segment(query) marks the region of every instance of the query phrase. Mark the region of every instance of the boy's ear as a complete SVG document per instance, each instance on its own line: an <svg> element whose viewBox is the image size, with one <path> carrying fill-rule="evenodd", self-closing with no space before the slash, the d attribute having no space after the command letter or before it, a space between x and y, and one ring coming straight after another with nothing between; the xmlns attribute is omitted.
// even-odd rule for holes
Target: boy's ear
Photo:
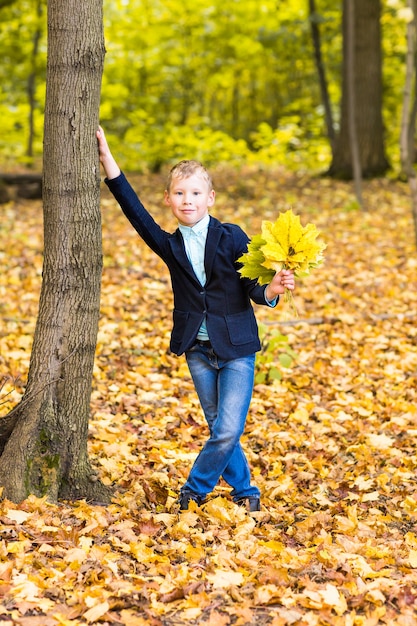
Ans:
<svg viewBox="0 0 417 626"><path fill-rule="evenodd" d="M169 195L167 190L165 190L164 193L164 203L168 206L170 206L170 200Z"/></svg>
<svg viewBox="0 0 417 626"><path fill-rule="evenodd" d="M215 201L215 191L213 190L211 190L208 197L208 206L210 207L214 205Z"/></svg>

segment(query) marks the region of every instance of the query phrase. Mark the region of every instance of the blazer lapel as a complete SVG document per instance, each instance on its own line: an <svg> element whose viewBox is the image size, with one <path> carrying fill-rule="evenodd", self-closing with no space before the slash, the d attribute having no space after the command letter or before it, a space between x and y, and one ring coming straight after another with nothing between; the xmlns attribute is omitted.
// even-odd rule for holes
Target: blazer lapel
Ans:
<svg viewBox="0 0 417 626"><path fill-rule="evenodd" d="M178 228L169 240L169 242L174 258L179 262L182 268L198 286L201 286L194 272L191 264L188 258L186 253L183 238Z"/></svg>

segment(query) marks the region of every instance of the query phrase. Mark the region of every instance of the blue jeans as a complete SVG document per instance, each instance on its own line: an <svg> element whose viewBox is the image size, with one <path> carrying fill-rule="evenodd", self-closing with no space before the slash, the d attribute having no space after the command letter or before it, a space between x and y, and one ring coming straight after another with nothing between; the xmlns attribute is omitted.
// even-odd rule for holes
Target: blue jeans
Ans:
<svg viewBox="0 0 417 626"><path fill-rule="evenodd" d="M243 433L253 389L255 356L254 354L241 358L225 361L219 360L211 348L197 344L186 353L187 363L209 428L210 436L194 463L187 480L181 491L190 493L203 498L214 489L221 476L233 488L231 495L236 500L248 496L259 496L259 489L250 484L250 469L239 440Z"/></svg>

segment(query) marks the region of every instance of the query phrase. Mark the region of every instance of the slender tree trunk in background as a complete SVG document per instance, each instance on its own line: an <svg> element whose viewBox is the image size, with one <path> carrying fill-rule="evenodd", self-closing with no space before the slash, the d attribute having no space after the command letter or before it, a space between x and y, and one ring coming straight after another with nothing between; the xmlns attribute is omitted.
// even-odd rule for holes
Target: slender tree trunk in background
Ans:
<svg viewBox="0 0 417 626"><path fill-rule="evenodd" d="M316 67L318 72L321 96L325 113L326 128L332 151L334 151L335 143L335 132L327 81L321 50L321 43L320 32L318 24L318 17L315 0L309 0L309 14L315 58Z"/></svg>
<svg viewBox="0 0 417 626"><path fill-rule="evenodd" d="M47 495L51 500L83 498L102 501L109 497L109 490L97 480L88 458L87 445L92 376L98 326L102 261L100 205L100 173L96 137L104 56L102 0L48 0L48 51L43 170L44 214L44 259L42 289L26 390L20 405L0 423L0 443L3 450L0 460L0 484L4 487L3 496L13 501L21 501L31 493L40 496Z"/></svg>
<svg viewBox="0 0 417 626"><path fill-rule="evenodd" d="M240 115L240 109L239 105L240 101L240 72L239 70L235 73L234 80L232 90L231 111L232 113L231 126L230 128L232 137L238 137L240 121L239 119Z"/></svg>
<svg viewBox="0 0 417 626"><path fill-rule="evenodd" d="M350 141L348 72L347 35L347 15L350 1L354 6L354 77L356 100L355 122L357 131L359 157L364 178L383 175L389 167L384 148L384 133L382 115L382 73L380 19L380 0L343 0L343 74L340 131L337 136L332 162L328 174L337 178L349 180L353 178L353 166Z"/></svg>
<svg viewBox="0 0 417 626"><path fill-rule="evenodd" d="M400 144L401 163L403 172L407 178L410 186L412 209L416 246L417 248L417 178L414 166L415 149L414 148L414 138L416 125L417 107L417 48L416 44L417 36L417 0L407 0L408 7L413 11L414 19L407 24L407 46L406 69L401 127Z"/></svg>
<svg viewBox="0 0 417 626"><path fill-rule="evenodd" d="M346 33L347 41L347 70L348 112L349 134L354 183L356 199L360 207L363 207L362 192L362 172L358 141L357 126L356 121L357 99L355 77L355 38L354 21L355 17L354 10L354 1L348 2L346 19L347 23Z"/></svg>
<svg viewBox="0 0 417 626"><path fill-rule="evenodd" d="M36 95L37 61L39 49L39 44L42 34L42 30L40 25L41 21L43 7L42 0L38 0L36 9L37 19L37 23L33 39L33 45L31 57L31 71L28 78L27 86L29 106L29 133L27 151L27 157L33 157L34 126L34 116L36 104Z"/></svg>

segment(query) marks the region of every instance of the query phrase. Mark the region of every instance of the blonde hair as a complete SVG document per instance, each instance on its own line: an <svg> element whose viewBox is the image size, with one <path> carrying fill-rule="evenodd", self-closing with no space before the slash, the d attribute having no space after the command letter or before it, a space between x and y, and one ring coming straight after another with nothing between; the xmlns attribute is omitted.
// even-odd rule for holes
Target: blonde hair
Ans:
<svg viewBox="0 0 417 626"><path fill-rule="evenodd" d="M193 160L182 160L174 166L171 169L168 176L166 188L168 192L169 192L173 177L174 178L188 178L196 174L201 176L206 182L210 192L213 188L212 178L206 168L199 161Z"/></svg>

